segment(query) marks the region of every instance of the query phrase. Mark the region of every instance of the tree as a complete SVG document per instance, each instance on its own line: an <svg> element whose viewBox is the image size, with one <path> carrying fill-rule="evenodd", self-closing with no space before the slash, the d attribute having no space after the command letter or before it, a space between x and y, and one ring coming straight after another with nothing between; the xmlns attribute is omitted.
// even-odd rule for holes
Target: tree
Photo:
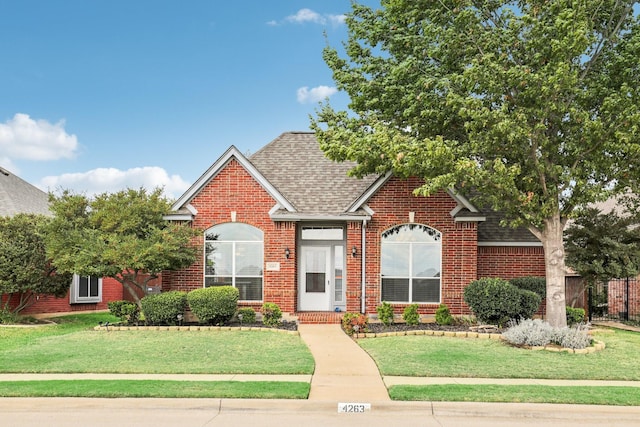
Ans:
<svg viewBox="0 0 640 427"><path fill-rule="evenodd" d="M332 71L338 88L349 94L351 112L335 110L327 101L310 121L327 156L335 161L355 160L354 176L392 171L398 177L419 176L425 181L414 193L427 196L440 189L451 188L470 198L480 206L489 206L505 215L504 225L527 227L543 244L546 270L548 321L555 326L566 325L565 308L563 230L575 207L604 200L626 188L636 189L640 170L639 124L640 38L632 1L612 0L501 1L497 0L384 0L381 11L355 4L346 19L350 35L344 45L346 57L330 46L324 50L324 59Z"/></svg>
<svg viewBox="0 0 640 427"><path fill-rule="evenodd" d="M79 274L113 278L120 282L140 307L140 294L145 295L149 281L156 278L162 271L179 269L194 264L198 250L191 242L198 233L188 225L169 223L162 218L170 210L170 203L161 194L161 188L149 193L143 188L137 190L129 189L110 194L104 193L92 199L65 191L59 197L51 196L51 210L55 213L49 229L47 250L58 269Z"/></svg>
<svg viewBox="0 0 640 427"><path fill-rule="evenodd" d="M45 216L27 214L18 214L12 217L0 217L0 297L0 301L5 301L0 311L7 311L17 314L34 303L39 295L51 295L62 297L67 293L72 279L71 275L58 272L53 266L51 259L47 257L45 249L44 226L48 220Z"/></svg>
<svg viewBox="0 0 640 427"><path fill-rule="evenodd" d="M590 287L597 283L606 283L613 278L622 278L633 277L640 273L640 230L637 217L629 215L619 216L616 212L602 213L597 208L589 208L582 211L571 226L567 228L565 235L565 245L567 257L567 264L575 270L586 282Z"/></svg>

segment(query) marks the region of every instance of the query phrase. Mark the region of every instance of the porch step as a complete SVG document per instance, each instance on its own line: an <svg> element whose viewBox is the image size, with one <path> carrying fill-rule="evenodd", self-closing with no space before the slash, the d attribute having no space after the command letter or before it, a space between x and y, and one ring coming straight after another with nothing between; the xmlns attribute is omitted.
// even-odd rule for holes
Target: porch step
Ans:
<svg viewBox="0 0 640 427"><path fill-rule="evenodd" d="M341 323L341 320L344 313L340 312L297 312L296 315L298 319L298 324L337 324Z"/></svg>

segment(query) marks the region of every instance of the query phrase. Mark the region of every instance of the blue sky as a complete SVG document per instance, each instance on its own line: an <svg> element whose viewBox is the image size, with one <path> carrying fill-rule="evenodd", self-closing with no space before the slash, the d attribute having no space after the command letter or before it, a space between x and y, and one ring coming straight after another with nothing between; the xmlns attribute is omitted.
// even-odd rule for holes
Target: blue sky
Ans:
<svg viewBox="0 0 640 427"><path fill-rule="evenodd" d="M131 187L163 185L168 196L178 197L232 144L244 152L254 152L285 131L309 129L309 117L318 107L318 101L328 96L333 106L346 107L348 98L335 90L330 71L320 56L327 42L338 48L347 35L342 15L350 10L350 0L271 0L267 1L177 0L0 0L0 49L3 58L0 68L0 165L46 191L63 188L90 194ZM359 2L377 6L376 0Z"/></svg>

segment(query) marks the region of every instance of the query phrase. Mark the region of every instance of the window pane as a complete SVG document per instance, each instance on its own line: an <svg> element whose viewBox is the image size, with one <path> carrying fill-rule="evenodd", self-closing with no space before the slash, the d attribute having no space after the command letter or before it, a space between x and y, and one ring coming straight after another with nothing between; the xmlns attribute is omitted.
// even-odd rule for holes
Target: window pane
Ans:
<svg viewBox="0 0 640 427"><path fill-rule="evenodd" d="M81 298L85 298L89 297L89 287L88 280L89 282L89 277L85 276L81 276L80 278L79 276L79 283L78 296Z"/></svg>
<svg viewBox="0 0 640 427"><path fill-rule="evenodd" d="M343 273L344 251L344 247L339 245L334 248L334 300L337 302L343 302Z"/></svg>
<svg viewBox="0 0 640 427"><path fill-rule="evenodd" d="M401 276L408 277L410 273L409 264L410 260L409 253L409 244L383 244L382 246L381 267L381 272L383 276Z"/></svg>
<svg viewBox="0 0 640 427"><path fill-rule="evenodd" d="M243 277L236 277L236 286L239 292L239 299L243 301L257 301L262 300L262 278L250 277L251 278Z"/></svg>
<svg viewBox="0 0 640 427"><path fill-rule="evenodd" d="M232 286L233 284L232 279L233 278L229 277L215 276L217 277L206 277L205 280L205 287L218 286Z"/></svg>
<svg viewBox="0 0 640 427"><path fill-rule="evenodd" d="M383 241L396 242L433 242L440 241L441 233L430 227L418 224L405 224L393 228L383 233L382 237Z"/></svg>
<svg viewBox="0 0 640 427"><path fill-rule="evenodd" d="M248 224L238 223L223 223L215 226L209 229L206 234L209 237L217 236L218 241L263 241L263 234L261 230Z"/></svg>
<svg viewBox="0 0 640 427"><path fill-rule="evenodd" d="M409 279L393 278L389 278L383 277L382 282L382 301L409 302Z"/></svg>
<svg viewBox="0 0 640 427"><path fill-rule="evenodd" d="M206 275L232 275L233 257L233 243L229 242L218 242L212 245L214 251L208 254L206 262Z"/></svg>
<svg viewBox="0 0 640 427"><path fill-rule="evenodd" d="M98 297L99 295L99 278L92 275L89 279L90 283L89 296L94 297Z"/></svg>
<svg viewBox="0 0 640 427"><path fill-rule="evenodd" d="M412 258L413 266L413 277L440 277L440 270L441 266L440 257L440 246L432 244L424 244L414 243L413 246Z"/></svg>
<svg viewBox="0 0 640 427"><path fill-rule="evenodd" d="M339 227L303 227L301 234L301 238L304 240L343 240L343 228Z"/></svg>
<svg viewBox="0 0 640 427"><path fill-rule="evenodd" d="M263 256L263 247L262 243L252 243L238 242L236 245L236 269L235 274L245 276L262 276Z"/></svg>
<svg viewBox="0 0 640 427"><path fill-rule="evenodd" d="M305 278L306 292L311 293L325 293L326 273L317 273L307 272Z"/></svg>
<svg viewBox="0 0 640 427"><path fill-rule="evenodd" d="M412 284L412 294L413 302L436 303L440 301L440 279L413 279Z"/></svg>

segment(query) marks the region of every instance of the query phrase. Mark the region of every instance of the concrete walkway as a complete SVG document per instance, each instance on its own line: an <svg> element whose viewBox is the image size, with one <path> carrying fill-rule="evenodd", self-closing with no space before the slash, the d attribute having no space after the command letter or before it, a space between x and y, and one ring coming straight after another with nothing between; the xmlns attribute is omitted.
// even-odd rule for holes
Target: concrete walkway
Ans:
<svg viewBox="0 0 640 427"><path fill-rule="evenodd" d="M376 365L369 355L344 333L339 325L334 324L324 325L317 325L301 324L298 329L302 339L308 346L315 359L315 369L311 381L309 400L322 401L353 402L390 401L389 395Z"/></svg>

